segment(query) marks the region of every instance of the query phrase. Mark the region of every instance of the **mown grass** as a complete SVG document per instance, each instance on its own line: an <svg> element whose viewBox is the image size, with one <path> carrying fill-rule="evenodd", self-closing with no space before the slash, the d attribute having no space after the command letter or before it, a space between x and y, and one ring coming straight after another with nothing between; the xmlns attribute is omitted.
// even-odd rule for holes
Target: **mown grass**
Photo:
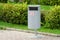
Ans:
<svg viewBox="0 0 60 40"><path fill-rule="evenodd" d="M54 7L54 6L42 5L40 6L41 10L50 10L50 8Z"/></svg>
<svg viewBox="0 0 60 40"><path fill-rule="evenodd" d="M21 25L13 24L1 21L0 22L0 27L3 27L6 28L4 27L13 28L25 30L28 30L28 26L26 25ZM40 32L44 32L49 33L60 34L60 30L58 29L52 29L54 30L42 27L37 30Z"/></svg>

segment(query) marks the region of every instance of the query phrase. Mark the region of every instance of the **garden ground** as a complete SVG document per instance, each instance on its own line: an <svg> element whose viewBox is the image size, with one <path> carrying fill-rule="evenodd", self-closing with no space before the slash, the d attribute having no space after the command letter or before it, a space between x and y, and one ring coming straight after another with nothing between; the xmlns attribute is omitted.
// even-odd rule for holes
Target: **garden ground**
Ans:
<svg viewBox="0 0 60 40"><path fill-rule="evenodd" d="M13 24L1 21L0 22L0 29L4 29L8 27L9 28L13 28L25 30L28 30L28 26L26 25L21 25ZM40 32L44 32L56 34L60 34L60 30L58 29L52 29L54 30L42 27L37 30Z"/></svg>
<svg viewBox="0 0 60 40"><path fill-rule="evenodd" d="M40 35L42 37L38 38L32 38L30 37L35 35L31 33L20 32L18 31L10 31L4 30L0 30L0 40L60 40L60 37L54 37L50 36Z"/></svg>

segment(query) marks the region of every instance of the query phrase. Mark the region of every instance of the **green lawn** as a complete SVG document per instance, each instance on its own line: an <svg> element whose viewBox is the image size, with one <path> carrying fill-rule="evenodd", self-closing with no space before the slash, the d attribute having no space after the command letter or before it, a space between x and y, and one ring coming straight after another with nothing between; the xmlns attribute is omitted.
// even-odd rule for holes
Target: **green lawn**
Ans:
<svg viewBox="0 0 60 40"><path fill-rule="evenodd" d="M54 6L42 5L40 6L41 10L50 10L50 8L54 7Z"/></svg>
<svg viewBox="0 0 60 40"><path fill-rule="evenodd" d="M20 29L24 30L28 30L28 26L24 25L20 25L8 23L1 21L0 22L0 27L5 27L3 28L7 27ZM48 29L46 28L42 27L38 29L38 31L43 32L53 33L56 34L60 34L60 30L56 29L52 30L53 29Z"/></svg>

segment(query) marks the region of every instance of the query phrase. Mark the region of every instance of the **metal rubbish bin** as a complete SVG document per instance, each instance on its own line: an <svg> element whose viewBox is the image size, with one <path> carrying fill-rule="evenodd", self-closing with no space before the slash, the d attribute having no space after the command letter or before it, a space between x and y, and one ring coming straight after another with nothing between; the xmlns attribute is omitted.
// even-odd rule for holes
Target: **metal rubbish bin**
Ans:
<svg viewBox="0 0 60 40"><path fill-rule="evenodd" d="M28 28L31 29L36 29L40 28L40 19L41 21L40 17L41 19L40 14L40 5L28 5Z"/></svg>

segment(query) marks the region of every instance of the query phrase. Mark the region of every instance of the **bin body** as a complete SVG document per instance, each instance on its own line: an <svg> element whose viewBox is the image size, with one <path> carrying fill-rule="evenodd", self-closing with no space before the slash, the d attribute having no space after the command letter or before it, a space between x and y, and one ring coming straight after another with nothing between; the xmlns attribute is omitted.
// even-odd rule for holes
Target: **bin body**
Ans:
<svg viewBox="0 0 60 40"><path fill-rule="evenodd" d="M40 14L40 5L29 5L28 8L28 28L31 29L36 29L40 28L40 17L41 19Z"/></svg>

